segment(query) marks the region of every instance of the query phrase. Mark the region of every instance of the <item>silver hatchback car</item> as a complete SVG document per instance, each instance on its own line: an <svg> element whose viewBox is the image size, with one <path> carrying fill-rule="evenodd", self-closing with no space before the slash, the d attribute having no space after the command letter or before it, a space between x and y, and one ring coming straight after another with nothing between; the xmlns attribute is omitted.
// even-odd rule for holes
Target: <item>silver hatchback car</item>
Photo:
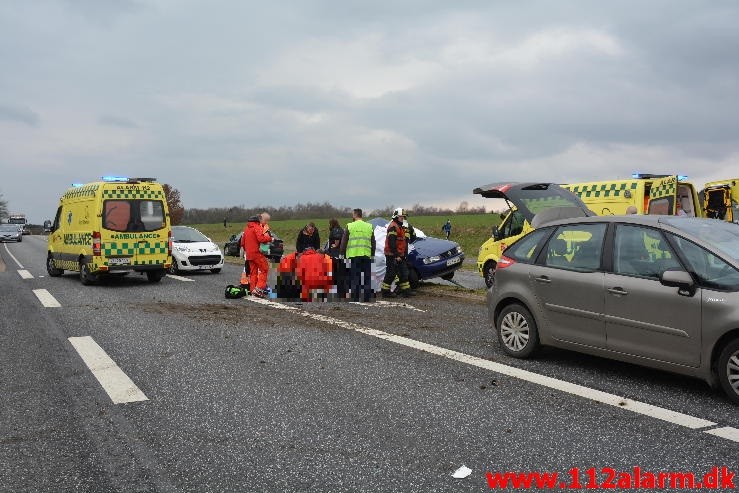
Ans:
<svg viewBox="0 0 739 493"><path fill-rule="evenodd" d="M540 345L554 346L701 378L715 388L721 387L733 402L739 404L739 225L716 220L683 217L630 215L591 217L557 221L536 229L506 249L497 266L494 285L487 292L489 315L496 329L502 349L511 356L523 358L530 356Z"/></svg>

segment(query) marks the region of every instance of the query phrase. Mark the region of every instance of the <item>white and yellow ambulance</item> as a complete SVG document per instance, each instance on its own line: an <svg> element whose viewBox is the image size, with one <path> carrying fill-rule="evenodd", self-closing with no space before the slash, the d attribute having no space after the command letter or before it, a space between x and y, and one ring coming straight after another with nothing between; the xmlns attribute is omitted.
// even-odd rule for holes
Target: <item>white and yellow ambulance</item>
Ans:
<svg viewBox="0 0 739 493"><path fill-rule="evenodd" d="M659 175L635 173L631 179L611 180L566 184L561 186L578 195L585 204L594 212L599 215L623 215L628 213L629 206L633 206L638 214L683 215L694 217L703 217L702 205L694 185L686 181L686 177L675 175Z"/></svg>
<svg viewBox="0 0 739 493"><path fill-rule="evenodd" d="M702 200L705 217L719 219L731 222L739 222L739 178L728 179L706 183L703 190L699 194Z"/></svg>
<svg viewBox="0 0 739 493"><path fill-rule="evenodd" d="M161 184L150 178L102 177L102 181L85 184L74 185L62 195L48 239L47 270L50 276L61 276L65 270L79 272L82 283L86 285L95 283L101 275L135 272L145 274L150 282L159 282L171 264L172 238L169 214L165 194Z"/></svg>

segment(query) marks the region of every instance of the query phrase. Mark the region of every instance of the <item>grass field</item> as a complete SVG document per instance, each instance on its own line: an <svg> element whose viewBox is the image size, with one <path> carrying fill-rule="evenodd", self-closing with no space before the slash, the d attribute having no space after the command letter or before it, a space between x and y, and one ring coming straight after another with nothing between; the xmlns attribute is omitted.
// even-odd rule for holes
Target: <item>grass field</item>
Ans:
<svg viewBox="0 0 739 493"><path fill-rule="evenodd" d="M468 260L475 261L481 244L491 236L492 227L500 222L498 214L487 214L443 216L410 216L410 223L428 235L443 238L442 226L449 218L453 224L450 239L461 245ZM294 251L297 235L304 225L311 221L315 223L319 232L322 244L326 241L328 230L328 219L270 221L270 227L285 243L285 249L288 253ZM222 247L231 235L237 234L243 230L244 224L229 223L225 229L222 223L216 224L198 224L190 225L200 231ZM351 222L351 218L337 218L344 228L347 222ZM465 261L466 267L470 267L470 263Z"/></svg>

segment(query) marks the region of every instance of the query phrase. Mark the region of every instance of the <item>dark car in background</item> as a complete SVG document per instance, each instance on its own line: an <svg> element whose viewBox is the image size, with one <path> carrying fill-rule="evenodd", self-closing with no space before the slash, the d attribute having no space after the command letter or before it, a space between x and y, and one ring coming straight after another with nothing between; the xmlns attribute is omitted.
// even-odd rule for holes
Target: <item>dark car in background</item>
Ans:
<svg viewBox="0 0 739 493"><path fill-rule="evenodd" d="M589 217L551 222L527 234L506 249L497 265L494 283L487 293L488 312L503 351L517 358L527 358L541 345L548 345L701 378L715 387L721 387L733 402L739 404L739 225L715 219L664 216L632 215Z"/></svg>
<svg viewBox="0 0 739 493"><path fill-rule="evenodd" d="M224 255L228 256L243 257L243 251L240 245L243 232L236 235L232 235L224 245ZM270 252L266 257L272 262L279 262L281 259L284 252L284 245L283 240L279 238L280 237L270 230L270 235L274 238L270 246Z"/></svg>

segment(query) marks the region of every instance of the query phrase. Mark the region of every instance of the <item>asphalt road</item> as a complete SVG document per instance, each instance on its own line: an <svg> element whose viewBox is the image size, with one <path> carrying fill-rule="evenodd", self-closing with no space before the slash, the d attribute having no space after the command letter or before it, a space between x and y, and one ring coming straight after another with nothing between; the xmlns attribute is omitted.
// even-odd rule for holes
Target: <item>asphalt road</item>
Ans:
<svg viewBox="0 0 739 493"><path fill-rule="evenodd" d="M21 243L0 245L0 294L2 298L0 369L0 491L487 491L486 472L557 472L568 481L572 467L623 470L707 472L714 466L728 466L738 473L739 441L705 432L739 425L739 409L700 381L565 351L545 350L537 359L522 361L503 356L487 320L481 298L427 286L409 304L273 303L223 299L224 285L238 282L238 266L226 265L221 274L197 273L150 284L140 275L130 275L85 288L74 273L51 279L45 272L45 238L33 236ZM110 386L121 380L105 380L117 367L147 400L116 404L71 342L90 337L115 363L91 363L92 368ZM617 397L622 405L608 405L588 397L597 390ZM586 397L558 390L556 381L577 384ZM33 291L45 289L60 306L46 307ZM463 465L472 470L464 479L451 477ZM524 379L510 375L508 368L529 370ZM644 404L653 406L646 414L633 411ZM139 396L129 385L123 396ZM678 424L683 418L700 426Z"/></svg>

